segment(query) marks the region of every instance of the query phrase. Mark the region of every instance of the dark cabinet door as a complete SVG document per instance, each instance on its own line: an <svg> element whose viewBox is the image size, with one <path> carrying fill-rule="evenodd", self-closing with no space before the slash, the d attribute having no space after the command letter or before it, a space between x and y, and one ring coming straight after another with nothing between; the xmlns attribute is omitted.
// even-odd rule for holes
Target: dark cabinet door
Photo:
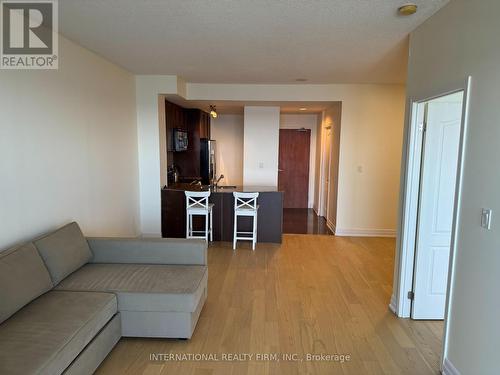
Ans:
<svg viewBox="0 0 500 375"><path fill-rule="evenodd" d="M212 138L211 137L210 126L210 115L206 113L204 113L204 125L206 130L205 131L208 139Z"/></svg>
<svg viewBox="0 0 500 375"><path fill-rule="evenodd" d="M174 104L173 108L172 115L172 122L173 128L179 127L178 126L178 122L179 112L176 106Z"/></svg>
<svg viewBox="0 0 500 375"><path fill-rule="evenodd" d="M184 130L188 130L187 117L186 111L183 108L179 107L179 123L178 127Z"/></svg>
<svg viewBox="0 0 500 375"><path fill-rule="evenodd" d="M200 138L207 138L207 134L206 129L204 122L203 114L201 112L198 117L198 125L200 133Z"/></svg>
<svg viewBox="0 0 500 375"><path fill-rule="evenodd" d="M207 115L207 126L208 138L211 139L211 119L210 115Z"/></svg>
<svg viewBox="0 0 500 375"><path fill-rule="evenodd" d="M210 139L210 115L205 112L201 111L200 110L199 119L199 126L200 130L201 138L205 138Z"/></svg>
<svg viewBox="0 0 500 375"><path fill-rule="evenodd" d="M165 101L165 117L166 127L167 147L167 151L173 151L173 104L167 101Z"/></svg>
<svg viewBox="0 0 500 375"><path fill-rule="evenodd" d="M173 129L179 129L188 130L188 117L185 109L175 104L165 100L165 119L166 123L167 145L167 151L174 151L173 134Z"/></svg>
<svg viewBox="0 0 500 375"><path fill-rule="evenodd" d="M161 194L162 218L162 237L167 238L185 238L185 222L186 218L185 205L185 197L183 191L167 190L162 190Z"/></svg>

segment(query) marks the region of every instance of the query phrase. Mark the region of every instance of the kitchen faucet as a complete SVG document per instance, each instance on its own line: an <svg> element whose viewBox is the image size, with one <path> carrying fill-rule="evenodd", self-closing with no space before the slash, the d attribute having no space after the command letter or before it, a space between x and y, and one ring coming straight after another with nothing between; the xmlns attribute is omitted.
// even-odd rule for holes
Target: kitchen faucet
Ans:
<svg viewBox="0 0 500 375"><path fill-rule="evenodd" d="M221 174L214 184L215 187L217 187L219 182L220 182L220 180L224 179L224 175L222 174Z"/></svg>

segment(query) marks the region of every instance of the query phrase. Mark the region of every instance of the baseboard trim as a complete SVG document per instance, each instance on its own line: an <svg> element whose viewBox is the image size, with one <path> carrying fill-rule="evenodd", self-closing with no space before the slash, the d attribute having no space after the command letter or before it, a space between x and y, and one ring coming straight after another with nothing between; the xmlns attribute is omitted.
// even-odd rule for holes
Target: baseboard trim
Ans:
<svg viewBox="0 0 500 375"><path fill-rule="evenodd" d="M142 233L140 236L140 238L146 238L144 239L151 238L160 238L162 237L161 233Z"/></svg>
<svg viewBox="0 0 500 375"><path fill-rule="evenodd" d="M449 358L444 358L442 373L444 375L461 375L460 373L455 367L448 359Z"/></svg>
<svg viewBox="0 0 500 375"><path fill-rule="evenodd" d="M390 310L396 315L397 315L397 311L396 296L393 294L392 293L389 306Z"/></svg>
<svg viewBox="0 0 500 375"><path fill-rule="evenodd" d="M335 234L338 236L366 237L396 237L396 230L390 229L351 229L337 228Z"/></svg>

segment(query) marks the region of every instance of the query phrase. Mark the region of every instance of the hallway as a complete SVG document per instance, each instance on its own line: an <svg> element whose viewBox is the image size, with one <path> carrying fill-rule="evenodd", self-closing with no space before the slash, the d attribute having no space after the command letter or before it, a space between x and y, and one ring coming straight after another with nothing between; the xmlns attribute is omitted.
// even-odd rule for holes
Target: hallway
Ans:
<svg viewBox="0 0 500 375"><path fill-rule="evenodd" d="M301 208L285 208L283 211L283 234L308 234L331 235L334 233L327 227L326 219L317 215L316 214L313 209Z"/></svg>

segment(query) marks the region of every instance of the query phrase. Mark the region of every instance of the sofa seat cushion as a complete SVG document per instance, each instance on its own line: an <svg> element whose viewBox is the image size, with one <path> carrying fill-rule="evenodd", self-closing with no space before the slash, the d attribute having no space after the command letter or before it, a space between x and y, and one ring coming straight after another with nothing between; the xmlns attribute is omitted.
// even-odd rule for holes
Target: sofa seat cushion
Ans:
<svg viewBox="0 0 500 375"><path fill-rule="evenodd" d="M206 266L188 265L102 264L87 264L61 282L56 288L57 290L113 292L117 295L119 311L151 311L194 312L206 286L208 272Z"/></svg>
<svg viewBox="0 0 500 375"><path fill-rule="evenodd" d="M0 325L0 374L61 374L85 347L117 312L117 303L115 295L110 293L94 293L51 291L41 296L27 305L6 321Z"/></svg>
<svg viewBox="0 0 500 375"><path fill-rule="evenodd" d="M0 253L0 323L4 321L21 308L42 294L52 289L53 285L48 271L43 261L35 247L32 243L29 243Z"/></svg>

